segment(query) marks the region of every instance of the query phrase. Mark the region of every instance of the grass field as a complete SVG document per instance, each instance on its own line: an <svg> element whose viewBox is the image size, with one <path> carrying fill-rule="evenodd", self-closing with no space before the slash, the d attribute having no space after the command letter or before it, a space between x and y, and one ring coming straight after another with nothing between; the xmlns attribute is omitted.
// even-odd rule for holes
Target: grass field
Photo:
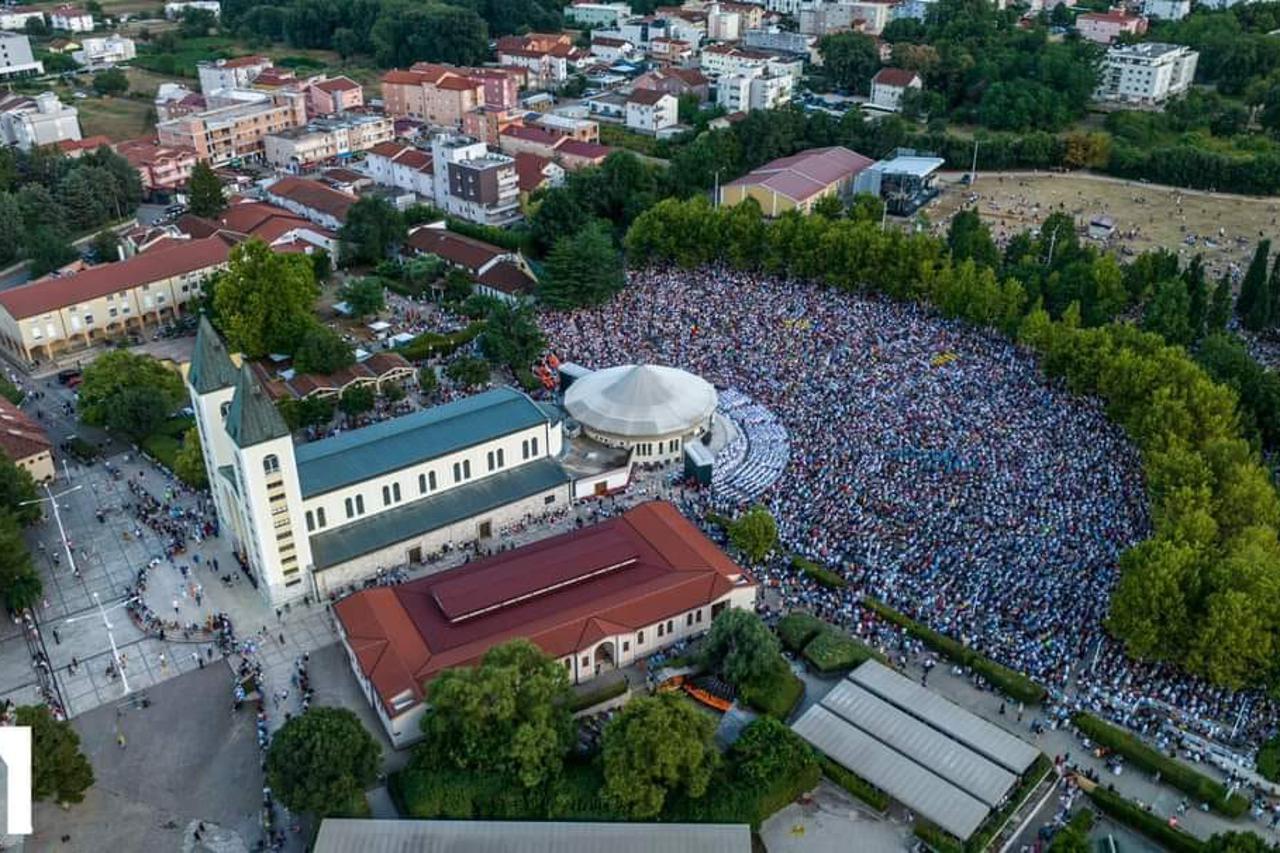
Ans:
<svg viewBox="0 0 1280 853"><path fill-rule="evenodd" d="M137 137L148 133L154 128L153 107L150 99L138 100L126 98L91 98L73 102L79 111L83 137L101 134L115 141Z"/></svg>
<svg viewBox="0 0 1280 853"><path fill-rule="evenodd" d="M943 181L944 192L924 210L935 227L943 229L957 210L975 207L999 242L1025 229L1038 226L1050 213L1061 210L1072 214L1082 229L1093 216L1110 215L1117 227L1109 246L1126 254L1161 247L1182 253L1185 259L1201 251L1211 272L1222 273L1232 263L1246 265L1261 231L1274 235L1280 210L1280 199L1201 194L1167 187L1080 174L1001 175L981 173L974 187L961 186L956 178Z"/></svg>

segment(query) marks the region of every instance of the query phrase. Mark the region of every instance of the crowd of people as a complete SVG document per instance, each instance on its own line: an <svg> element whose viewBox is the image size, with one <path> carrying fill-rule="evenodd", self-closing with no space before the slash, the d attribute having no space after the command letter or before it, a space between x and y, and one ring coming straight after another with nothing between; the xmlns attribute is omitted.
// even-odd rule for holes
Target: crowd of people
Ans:
<svg viewBox="0 0 1280 853"><path fill-rule="evenodd" d="M939 318L923 308L723 268L698 272L655 270L633 275L629 287L605 307L542 316L549 347L559 356L594 368L648 362L683 367L722 388L740 389L774 411L789 433L790 460L781 478L759 497L773 512L784 547L842 572L849 586L833 590L807 578L782 558L758 570L763 582L781 592L783 609L805 609L891 648L902 648L897 632L858 604L864 594L876 597L1047 685L1064 704L1091 708L1126 723L1141 708L1161 707L1205 735L1238 742L1273 727L1277 708L1263 697L1234 695L1169 668L1132 661L1102 627L1120 553L1150 531L1138 454L1096 400L1075 397L1045 380L1032 356L1000 336ZM687 516L703 519L708 509L731 514L744 507L709 490L685 489L679 499Z"/></svg>

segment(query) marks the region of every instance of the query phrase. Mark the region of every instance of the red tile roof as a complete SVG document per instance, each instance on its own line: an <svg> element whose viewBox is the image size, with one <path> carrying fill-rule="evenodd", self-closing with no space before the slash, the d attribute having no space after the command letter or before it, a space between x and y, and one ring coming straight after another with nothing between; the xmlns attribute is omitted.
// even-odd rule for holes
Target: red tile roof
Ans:
<svg viewBox="0 0 1280 853"><path fill-rule="evenodd" d="M479 81L466 77L460 77L451 75L443 78L436 84L439 89L454 91L468 91L483 87L483 83Z"/></svg>
<svg viewBox="0 0 1280 853"><path fill-rule="evenodd" d="M530 142L551 148L555 148L561 137L551 133L541 128L512 125L503 129L500 135Z"/></svg>
<svg viewBox="0 0 1280 853"><path fill-rule="evenodd" d="M473 238L450 232L442 228L422 227L412 233L407 241L410 247L420 252L437 255L449 262L475 273L487 263L497 257L507 252L502 248Z"/></svg>
<svg viewBox="0 0 1280 853"><path fill-rule="evenodd" d="M514 262L504 260L497 263L488 268L477 277L477 281L481 284L514 296L532 295L538 283Z"/></svg>
<svg viewBox="0 0 1280 853"><path fill-rule="evenodd" d="M595 143L565 138L557 148L557 153L570 156L595 160L602 160L613 152L614 148Z"/></svg>
<svg viewBox="0 0 1280 853"><path fill-rule="evenodd" d="M91 151L95 151L102 146L111 147L112 143L108 137L103 135L96 135L78 140L60 140L56 144L59 150L65 153Z"/></svg>
<svg viewBox="0 0 1280 853"><path fill-rule="evenodd" d="M548 158L529 152L519 152L514 157L520 191L531 192L541 187L547 179L544 170L553 162Z"/></svg>
<svg viewBox="0 0 1280 853"><path fill-rule="evenodd" d="M556 659L583 650L609 635L626 634L717 601L735 589L755 582L670 504L653 501L594 526L548 539L480 561L403 584L358 592L333 606L345 639L390 715L398 715L392 700L406 692L418 701L424 697L426 684L443 669L476 662L493 645L524 636Z"/></svg>
<svg viewBox="0 0 1280 853"><path fill-rule="evenodd" d="M371 155L392 158L408 147L400 143L392 141L384 141L367 150L367 156Z"/></svg>
<svg viewBox="0 0 1280 853"><path fill-rule="evenodd" d="M667 93L650 89L640 89L632 92L627 99L628 103L637 103L651 106L655 105L665 98L670 97Z"/></svg>
<svg viewBox="0 0 1280 853"><path fill-rule="evenodd" d="M919 79L919 75L913 71L902 69L885 67L879 70L871 82L900 88L908 86Z"/></svg>
<svg viewBox="0 0 1280 853"><path fill-rule="evenodd" d="M119 262L99 265L73 275L61 277L46 277L31 283L0 292L0 304L15 320L37 316L113 293L187 273L203 272L226 262L230 249L229 242L216 236L194 239L174 247L147 252Z"/></svg>
<svg viewBox="0 0 1280 853"><path fill-rule="evenodd" d="M335 78L323 80L315 84L316 88L326 92L334 92L356 90L361 88L359 84L347 77L340 76Z"/></svg>
<svg viewBox="0 0 1280 853"><path fill-rule="evenodd" d="M51 450L52 444L42 426L8 400L0 397L0 450L12 460L16 462Z"/></svg>
<svg viewBox="0 0 1280 853"><path fill-rule="evenodd" d="M284 177L267 187L268 194L294 202L308 209L332 216L340 222L345 220L348 210L357 201L357 197L331 188L317 181L294 177Z"/></svg>
<svg viewBox="0 0 1280 853"><path fill-rule="evenodd" d="M772 161L729 183L725 186L762 186L797 202L803 201L825 190L831 185L850 178L870 166L875 161L842 147L834 147L812 149Z"/></svg>
<svg viewBox="0 0 1280 853"><path fill-rule="evenodd" d="M238 68L264 64L270 64L271 60L267 57L262 55L249 55L225 60L216 64L217 67L224 68Z"/></svg>

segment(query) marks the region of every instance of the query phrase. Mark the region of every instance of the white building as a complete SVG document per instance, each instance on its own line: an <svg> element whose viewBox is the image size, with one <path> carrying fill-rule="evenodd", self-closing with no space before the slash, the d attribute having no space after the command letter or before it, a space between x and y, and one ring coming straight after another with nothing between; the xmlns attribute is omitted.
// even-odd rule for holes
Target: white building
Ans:
<svg viewBox="0 0 1280 853"><path fill-rule="evenodd" d="M115 34L102 37L94 37L79 39L80 49L72 53L72 58L81 65L91 69L110 67L118 63L130 61L136 57L136 46L132 39Z"/></svg>
<svg viewBox="0 0 1280 853"><path fill-rule="evenodd" d="M636 58L637 48L629 42L619 38L601 37L594 37L591 42L589 49L591 55L606 63L613 63L632 60Z"/></svg>
<svg viewBox="0 0 1280 853"><path fill-rule="evenodd" d="M678 123L678 100L672 95L654 90L641 89L633 92L626 100L626 126L631 129L650 134L656 134Z"/></svg>
<svg viewBox="0 0 1280 853"><path fill-rule="evenodd" d="M304 126L267 135L264 139L264 153L268 163L280 169L297 171L324 161L368 150L394 138L394 123L391 118L381 115L351 113L313 119Z"/></svg>
<svg viewBox="0 0 1280 853"><path fill-rule="evenodd" d="M762 69L752 69L744 72L719 77L716 84L716 103L725 109L727 113L748 112L752 110L781 108L792 100L794 81L789 75L770 74Z"/></svg>
<svg viewBox="0 0 1280 853"><path fill-rule="evenodd" d="M506 154L490 152L484 142L466 136L451 134L437 134L432 141L432 163L436 206L448 213L477 223L499 226L509 225L521 218L519 199L519 181L514 159Z"/></svg>
<svg viewBox="0 0 1280 853"><path fill-rule="evenodd" d="M7 32L0 32L0 78L8 78L44 74L43 63L34 59L28 37L19 33Z"/></svg>
<svg viewBox="0 0 1280 853"><path fill-rule="evenodd" d="M918 91L922 89L922 80L916 72L897 68L881 68L872 79L870 90L870 104L886 110L897 111L901 110L901 101L906 92L913 89Z"/></svg>
<svg viewBox="0 0 1280 853"><path fill-rule="evenodd" d="M861 31L869 35L879 35L894 15L895 4L878 0L835 0L835 2L808 2L802 5L799 15L799 32L819 36L845 31L855 27L855 22L860 22Z"/></svg>
<svg viewBox="0 0 1280 853"><path fill-rule="evenodd" d="M621 2L613 3L590 2L587 0L576 0L562 10L565 23L593 29L616 28L624 20L632 16L631 6Z"/></svg>
<svg viewBox="0 0 1280 853"><path fill-rule="evenodd" d="M502 388L296 447L285 423L248 363L236 370L220 337L202 318L187 379L220 526L251 570L260 592L273 606L309 595L318 600L387 568L418 563L439 551L475 541L493 542L507 526L568 506L572 478L558 460L563 447L561 421L516 390Z"/></svg>
<svg viewBox="0 0 1280 853"><path fill-rule="evenodd" d="M722 75L749 72L754 69L762 69L775 74L786 74L792 77L795 82L799 82L803 73L804 59L799 56L738 48L730 45L710 45L701 51L699 62L701 71L709 77L715 78Z"/></svg>
<svg viewBox="0 0 1280 853"><path fill-rule="evenodd" d="M206 95L222 90L245 89L266 69L273 67L272 60L266 56L255 55L228 59L220 59L196 62L201 92Z"/></svg>
<svg viewBox="0 0 1280 853"><path fill-rule="evenodd" d="M1149 18L1168 20L1180 20L1190 14L1191 8L1191 0L1144 0L1142 7L1142 14Z"/></svg>
<svg viewBox="0 0 1280 853"><path fill-rule="evenodd" d="M1112 47L1107 51L1095 96L1099 100L1145 105L1158 105L1187 91L1192 84L1198 59L1198 53L1185 46L1165 43L1144 42L1131 45Z"/></svg>
<svg viewBox="0 0 1280 853"><path fill-rule="evenodd" d="M394 141L389 141L375 146L367 152L363 164L363 170L379 185L393 187L412 193L427 204L435 204L435 183L432 156L426 151Z"/></svg>
<svg viewBox="0 0 1280 853"><path fill-rule="evenodd" d="M69 5L62 5L55 8L49 13L50 19L50 25L52 29L65 32L80 33L91 32L94 28L93 16L84 9Z"/></svg>
<svg viewBox="0 0 1280 853"><path fill-rule="evenodd" d="M816 46L817 40L816 36L782 30L776 27L747 30L743 35L742 45L748 49L776 51L802 56L811 63L820 63L820 55Z"/></svg>
<svg viewBox="0 0 1280 853"><path fill-rule="evenodd" d="M177 2L166 2L164 8L166 19L173 20L180 18L187 9L193 9L210 12L215 17L220 17L221 7L219 0L181 0Z"/></svg>
<svg viewBox="0 0 1280 853"><path fill-rule="evenodd" d="M0 30L17 31L24 30L29 20L38 20L44 23L44 14L41 10L28 7L16 6L2 6L0 10Z"/></svg>
<svg viewBox="0 0 1280 853"><path fill-rule="evenodd" d="M15 146L23 150L67 140L73 141L82 139L77 110L73 107L62 104L54 92L45 92L33 98L21 95L11 94L0 96L0 141L7 145Z"/></svg>
<svg viewBox="0 0 1280 853"><path fill-rule="evenodd" d="M767 11L774 12L794 17L798 17L802 8L812 0L765 0L764 4Z"/></svg>

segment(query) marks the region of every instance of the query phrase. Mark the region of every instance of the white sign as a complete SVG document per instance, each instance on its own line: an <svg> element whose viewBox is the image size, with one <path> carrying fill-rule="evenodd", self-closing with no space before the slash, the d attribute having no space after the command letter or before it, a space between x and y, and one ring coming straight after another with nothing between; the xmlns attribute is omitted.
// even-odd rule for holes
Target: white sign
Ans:
<svg viewBox="0 0 1280 853"><path fill-rule="evenodd" d="M27 726L0 726L0 759L4 764L5 790L5 835L32 835L32 729Z"/></svg>

